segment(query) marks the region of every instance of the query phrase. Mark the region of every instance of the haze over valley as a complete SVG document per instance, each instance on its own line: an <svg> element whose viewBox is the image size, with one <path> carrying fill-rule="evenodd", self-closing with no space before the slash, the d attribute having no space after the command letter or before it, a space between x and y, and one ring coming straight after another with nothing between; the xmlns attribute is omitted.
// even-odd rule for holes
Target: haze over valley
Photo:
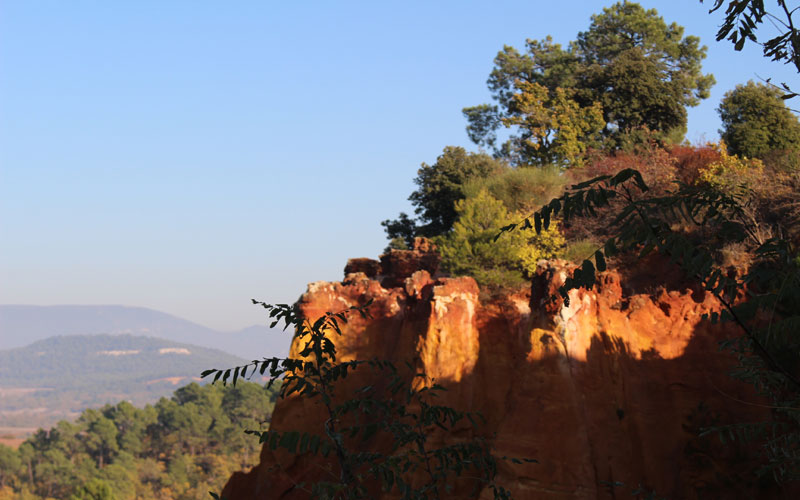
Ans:
<svg viewBox="0 0 800 500"><path fill-rule="evenodd" d="M255 358L287 356L292 333L257 325L235 332L220 332L153 309L119 306L54 306L0 305L0 437L15 442L39 427L49 427L61 419L73 419L86 408L127 401L140 406L170 395L175 388L200 379L200 373L207 368L233 366Z"/></svg>
<svg viewBox="0 0 800 500"><path fill-rule="evenodd" d="M223 351L244 358L287 355L292 334L260 325L255 325L233 332L218 331L166 313L147 308L112 305L101 305L95 306L75 305L38 306L30 305L0 305L0 350L26 346L35 341L62 335L121 334L144 335L174 342L186 343Z"/></svg>

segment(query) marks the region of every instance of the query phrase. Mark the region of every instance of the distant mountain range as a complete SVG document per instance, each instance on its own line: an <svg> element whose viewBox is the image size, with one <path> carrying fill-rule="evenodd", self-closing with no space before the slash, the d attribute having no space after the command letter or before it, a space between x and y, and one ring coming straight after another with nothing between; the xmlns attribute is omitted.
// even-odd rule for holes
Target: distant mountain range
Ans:
<svg viewBox="0 0 800 500"><path fill-rule="evenodd" d="M203 370L214 367L231 367L246 363L245 359L212 349L150 337L120 334L116 335L86 335L60 336L38 341L24 347L0 351L0 427L25 427L54 424L58 419L73 417L86 408L127 400L139 405L152 403L160 397L168 395L177 387L198 379Z"/></svg>
<svg viewBox="0 0 800 500"><path fill-rule="evenodd" d="M54 306L0 305L0 350L21 347L46 338L62 335L108 334L113 335L125 334L150 336L181 343L186 343L219 350L250 360L256 358L288 355L292 332L255 325L236 332L222 332L158 311L146 308L111 305L89 306L67 305Z"/></svg>
<svg viewBox="0 0 800 500"><path fill-rule="evenodd" d="M140 384L177 377L197 377L205 369L218 366L230 366L245 363L245 359L212 349L150 337L122 334L118 335L78 335L53 337L35 342L25 347L0 351L0 387L46 387L58 390L69 388L95 388L99 385L117 384L121 381L125 383Z"/></svg>

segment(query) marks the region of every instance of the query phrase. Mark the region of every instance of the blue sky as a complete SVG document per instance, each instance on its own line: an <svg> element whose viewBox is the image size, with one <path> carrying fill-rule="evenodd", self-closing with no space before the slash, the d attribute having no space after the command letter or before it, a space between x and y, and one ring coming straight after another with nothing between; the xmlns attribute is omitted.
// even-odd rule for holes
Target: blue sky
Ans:
<svg viewBox="0 0 800 500"><path fill-rule="evenodd" d="M522 48L526 38L552 37L565 44L588 27L590 16L611 2L482 1L402 2L131 1L121 2L4 0L0 5L0 304L118 304L151 307L220 329L237 329L263 320L260 310L249 304L249 298L292 303L312 280L339 280L348 257L376 257L386 245L380 221L411 209L407 200L420 162L432 163L445 145L471 146L465 133L461 108L490 101L485 82L497 52L506 44ZM689 112L689 141L715 140L719 123L715 109L725 91L758 75L792 83L798 78L789 68L763 59L754 46L741 53L713 39L721 17L696 1L643 2L709 46L704 68L718 79L711 98Z"/></svg>

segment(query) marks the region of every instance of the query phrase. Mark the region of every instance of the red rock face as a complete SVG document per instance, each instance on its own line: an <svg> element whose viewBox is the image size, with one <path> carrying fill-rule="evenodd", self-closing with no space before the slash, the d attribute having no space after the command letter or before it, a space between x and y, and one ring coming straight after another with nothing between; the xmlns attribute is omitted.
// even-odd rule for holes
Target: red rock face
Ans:
<svg viewBox="0 0 800 500"><path fill-rule="evenodd" d="M687 289L625 295L619 274L612 272L602 273L595 290L572 290L569 308L553 296L570 269L566 262L542 262L530 290L480 303L477 284L470 278L432 278L428 269L409 273L407 263L427 259L430 254L418 251L390 257L404 266L382 267L383 276L368 277L363 271L348 274L343 283L312 283L298 303L309 319L373 300L370 319L355 317L345 326L343 336L335 339L340 359L382 358L397 362L410 361L448 388L444 402L458 409L481 412L486 418L486 435L491 437L496 455L536 458L539 464L501 464L498 480L519 499L638 498L631 494L640 484L664 498L777 498L779 493L755 482L752 476L752 450L721 444L715 436L698 437L698 429L715 424L766 418L765 409L741 401L758 402L749 387L727 376L734 360L718 348L718 341L736 333L700 320L702 314L719 309L713 297ZM304 499L310 496L295 485L325 477L326 464L315 458L271 451L264 447L260 464L247 473L235 473L222 492L229 499ZM279 401L272 418L273 429L318 431L325 418L320 405L297 397ZM368 384L357 371L346 380L352 388ZM492 498L489 490L473 498ZM298 354L300 346L294 343L291 355Z"/></svg>

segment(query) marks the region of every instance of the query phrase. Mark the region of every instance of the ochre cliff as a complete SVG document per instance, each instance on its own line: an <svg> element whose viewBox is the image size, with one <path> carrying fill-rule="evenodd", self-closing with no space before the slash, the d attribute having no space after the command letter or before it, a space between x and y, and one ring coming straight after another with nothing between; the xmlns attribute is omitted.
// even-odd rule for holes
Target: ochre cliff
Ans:
<svg viewBox="0 0 800 500"><path fill-rule="evenodd" d="M713 297L676 280L666 288L628 287L627 283L656 283L651 273L676 273L666 262L650 261L623 278L616 272L602 273L594 290L572 290L570 308L552 297L569 272L567 262L542 261L529 291L482 299L474 279L436 277L437 257L425 247L412 252L391 251L379 262L366 259L350 260L343 283L313 282L298 303L309 319L373 300L370 320L353 316L335 342L341 359L383 358L400 363L409 360L448 388L444 402L462 410L482 412L497 456L534 457L538 464L501 464L498 482L509 488L517 499L645 498L631 494L640 485L664 498L778 498L781 494L752 479L752 450L721 444L716 436L697 437L700 428L718 423L766 418L763 407L743 402L758 401L751 388L728 377L734 360L718 347L718 340L737 333L701 320L702 314L719 309ZM260 499L306 499L308 494L295 488L296 483L313 481L325 474L324 467L311 458L262 449L260 464L247 473L235 473L222 492L229 500ZM273 429L317 431L324 418L320 405L297 397L279 401L272 418ZM347 381L355 387L368 384L355 372ZM490 492L482 491L479 498L491 498ZM300 346L292 345L292 355L296 355Z"/></svg>

